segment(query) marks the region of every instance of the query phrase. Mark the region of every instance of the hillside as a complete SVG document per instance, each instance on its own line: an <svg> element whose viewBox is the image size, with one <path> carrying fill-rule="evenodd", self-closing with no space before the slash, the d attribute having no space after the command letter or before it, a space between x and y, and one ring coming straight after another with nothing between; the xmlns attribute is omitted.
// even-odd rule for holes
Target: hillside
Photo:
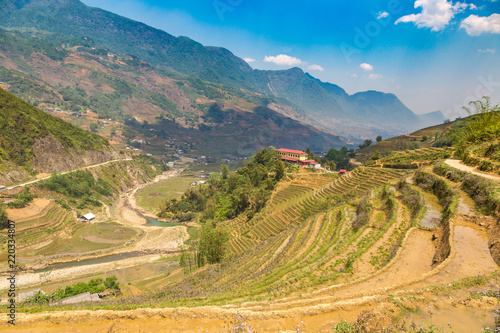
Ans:
<svg viewBox="0 0 500 333"><path fill-rule="evenodd" d="M96 8L89 7L77 0L65 0L61 1L47 0L25 1L21 0L2 1L0 19L3 27L31 28L58 33L67 36L86 37L116 53L131 55L154 65L171 68L179 72L197 77L203 80L250 89L252 69L241 59L236 57L227 49L212 47L205 47L199 43L183 36L175 37L163 31L109 12Z"/></svg>
<svg viewBox="0 0 500 333"><path fill-rule="evenodd" d="M277 71L266 71L254 70L260 90L271 96L282 97L292 102L306 112L313 120L303 119L309 123L345 136L358 137L371 137L379 135L388 136L404 134L429 125L441 122L445 119L440 112L420 116L415 114L404 105L395 95L374 91L361 92L351 95L347 94L344 89L334 84L323 82L297 68L287 70Z"/></svg>
<svg viewBox="0 0 500 333"><path fill-rule="evenodd" d="M300 324L300 330L321 331L397 332L403 328L412 333L412 325L421 326L420 332L439 332L450 326L456 331L480 331L483 326L495 327L495 315L499 309L498 290L500 256L498 220L500 202L497 196L498 183L456 169L443 162L416 171L360 167L342 176L312 172L289 172L278 182L274 181L279 169L267 151L255 154L251 167L220 177L211 177L207 184L190 189L179 202L178 208L188 203L207 206L200 213L201 228L199 241L189 243L190 249L211 244L218 246L202 253L183 247L178 266L151 278L120 281L130 293L101 303L53 307L43 304L22 304L20 326L30 328L36 325L42 329L92 326L91 332L117 327L122 331L131 331L139 325L155 331L169 324L174 332L221 331L231 322L232 327L251 326L253 330L268 332L295 330ZM227 206L229 199L254 205L254 196L262 189L273 189L270 198L256 215L244 213L227 221L224 216L234 206ZM229 233L224 261L200 262L200 258L208 258L221 250L218 235L225 235L224 229ZM243 186L252 190L248 199L237 193ZM131 275L126 269L114 268L120 278ZM101 275L93 269L87 279ZM30 273L34 282L40 275Z"/></svg>
<svg viewBox="0 0 500 333"><path fill-rule="evenodd" d="M23 101L0 88L0 156L1 182L6 185L30 176L28 174L47 173L57 171L63 171L85 165L100 163L119 156L111 147L106 139L95 134L85 131L48 114Z"/></svg>
<svg viewBox="0 0 500 333"><path fill-rule="evenodd" d="M87 39L112 53L129 55L132 61L145 61L153 66L193 77L208 82L225 85L237 90L241 89L288 100L286 107L300 109L286 112L288 116L324 130L346 136L361 137L372 137L380 134L384 136L398 135L412 131L418 128L434 124L439 115L421 117L416 115L405 106L394 95L377 92L364 92L351 96L346 95L342 88L332 84L321 82L297 68L283 71L264 71L254 70L243 60L235 56L227 49L215 47L206 47L186 37L175 37L165 32L103 10L86 6L77 0L32 0L28 1L8 0L1 3L0 21L3 27L51 32L61 35ZM46 81L47 77L41 76L42 80ZM9 58L15 63L15 59Z"/></svg>
<svg viewBox="0 0 500 333"><path fill-rule="evenodd" d="M377 151L383 156L387 155L392 152L424 148L428 148L434 146L447 146L451 145L451 138L453 134L449 133L453 128L461 126L461 120L458 120L446 123L425 128L406 135L402 135L386 139L363 148L356 151L356 161L365 162Z"/></svg>
<svg viewBox="0 0 500 333"><path fill-rule="evenodd" d="M0 30L0 66L0 77L3 87L20 97L58 116L66 115L65 119L85 128L90 128L90 123L101 123L101 127L110 129L97 131L123 146L129 140L150 138L156 151L164 151L167 143L172 140L199 145L197 150L202 156L208 153L221 155L230 154L249 155L254 151L268 145L292 144L298 148L310 146L318 150L326 150L333 146L339 147L348 144L342 137L322 132L288 117L301 112L286 101L203 81L187 76L156 68L128 55L113 54L90 40L64 37L60 35L11 32ZM164 134L154 136L151 128ZM92 118L87 111L97 114L98 119ZM81 112L76 116L68 116L72 112ZM207 141L207 135L214 139ZM102 125L105 120L108 124Z"/></svg>

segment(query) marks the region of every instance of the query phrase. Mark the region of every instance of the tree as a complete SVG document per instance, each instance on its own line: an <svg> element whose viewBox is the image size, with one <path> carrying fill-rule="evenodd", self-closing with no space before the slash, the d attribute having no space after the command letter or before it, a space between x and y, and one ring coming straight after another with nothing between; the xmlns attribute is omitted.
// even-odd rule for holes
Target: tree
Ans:
<svg viewBox="0 0 500 333"><path fill-rule="evenodd" d="M365 139L363 143L357 146L361 149L368 147L372 144L372 140L370 139Z"/></svg>
<svg viewBox="0 0 500 333"><path fill-rule="evenodd" d="M376 137L376 141L378 142L382 141L382 137L383 136L379 135Z"/></svg>
<svg viewBox="0 0 500 333"><path fill-rule="evenodd" d="M285 164L280 160L282 159L278 159L278 161L277 159L274 165L275 177L275 178L277 181L281 180L285 174Z"/></svg>
<svg viewBox="0 0 500 333"><path fill-rule="evenodd" d="M221 169L222 177L224 180L228 178L229 170L228 166L225 164L221 164Z"/></svg>
<svg viewBox="0 0 500 333"><path fill-rule="evenodd" d="M377 160L381 158L382 157L379 151L377 149L374 154L371 156L371 160Z"/></svg>
<svg viewBox="0 0 500 333"><path fill-rule="evenodd" d="M93 132L97 132L98 126L96 123L90 123L90 125L89 126L91 131Z"/></svg>
<svg viewBox="0 0 500 333"><path fill-rule="evenodd" d="M221 262L224 257L226 249L226 244L229 239L229 233L224 229L217 226L215 222L208 221L202 225L200 232L200 238L198 243L197 260L198 267L203 267L206 263L213 264Z"/></svg>
<svg viewBox="0 0 500 333"><path fill-rule="evenodd" d="M7 228L8 224L8 218L4 203L2 202L4 201L0 201L0 229L4 229Z"/></svg>

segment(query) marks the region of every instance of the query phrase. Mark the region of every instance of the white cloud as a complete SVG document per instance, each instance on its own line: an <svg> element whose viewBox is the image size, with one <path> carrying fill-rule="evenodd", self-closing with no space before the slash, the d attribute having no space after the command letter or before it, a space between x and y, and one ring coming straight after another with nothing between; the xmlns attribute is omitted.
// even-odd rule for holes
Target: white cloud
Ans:
<svg viewBox="0 0 500 333"><path fill-rule="evenodd" d="M389 13L387 12L379 12L377 18L378 19L380 19L385 18L389 16Z"/></svg>
<svg viewBox="0 0 500 333"><path fill-rule="evenodd" d="M402 23L414 22L418 28L431 28L431 31L438 31L444 29L455 15L456 14L462 12L467 8L474 9L478 8L473 4L469 4L458 2L454 5L451 1L445 0L416 0L414 4L415 9L416 8L422 7L422 12L417 14L412 14L401 17L394 24Z"/></svg>
<svg viewBox="0 0 500 333"><path fill-rule="evenodd" d="M256 60L252 58L244 58L243 60L248 63L254 62Z"/></svg>
<svg viewBox="0 0 500 333"><path fill-rule="evenodd" d="M489 33L500 34L500 14L493 14L488 17L480 17L476 15L471 15L462 21L460 27L466 30L467 33L471 36L478 36L484 33Z"/></svg>
<svg viewBox="0 0 500 333"><path fill-rule="evenodd" d="M371 71L373 70L373 66L367 63L361 63L359 67L364 70L367 71Z"/></svg>
<svg viewBox="0 0 500 333"><path fill-rule="evenodd" d="M478 49L478 52L481 53L491 53L493 54L497 51L494 49L487 48L489 49Z"/></svg>
<svg viewBox="0 0 500 333"><path fill-rule="evenodd" d="M312 70L324 71L324 68L322 66L315 64L308 66L307 69Z"/></svg>
<svg viewBox="0 0 500 333"><path fill-rule="evenodd" d="M278 65L283 65L294 66L303 64L303 61L297 58L289 56L284 54L279 54L281 55L273 56L265 56L264 60L262 61L267 62L274 63Z"/></svg>
<svg viewBox="0 0 500 333"><path fill-rule="evenodd" d="M379 74L371 74L370 73L369 78L374 80L383 78L383 76Z"/></svg>

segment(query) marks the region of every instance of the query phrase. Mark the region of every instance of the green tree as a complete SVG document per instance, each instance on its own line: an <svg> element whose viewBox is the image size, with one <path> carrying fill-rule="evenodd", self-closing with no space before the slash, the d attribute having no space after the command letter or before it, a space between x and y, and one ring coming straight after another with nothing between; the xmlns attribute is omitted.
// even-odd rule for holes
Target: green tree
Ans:
<svg viewBox="0 0 500 333"><path fill-rule="evenodd" d="M379 151L377 149L374 154L371 156L371 160L377 160L381 158L382 157Z"/></svg>
<svg viewBox="0 0 500 333"><path fill-rule="evenodd" d="M285 165L282 161L281 159L277 159L274 165L275 177L276 180L278 181L282 179L285 174L286 170Z"/></svg>
<svg viewBox="0 0 500 333"><path fill-rule="evenodd" d="M383 139L381 135L379 135L376 137L376 141L379 142L383 140L381 139Z"/></svg>
<svg viewBox="0 0 500 333"><path fill-rule="evenodd" d="M315 159L315 155L311 152L310 148L308 147L305 152L306 152L308 156L307 158L311 160Z"/></svg>
<svg viewBox="0 0 500 333"><path fill-rule="evenodd" d="M97 123L90 123L90 125L89 126L91 131L93 132L97 132L98 127Z"/></svg>
<svg viewBox="0 0 500 333"><path fill-rule="evenodd" d="M198 244L197 257L197 263L199 268L207 264L213 264L221 262L223 260L226 250L226 244L229 239L229 236L227 231L212 221L208 221L202 225Z"/></svg>
<svg viewBox="0 0 500 333"><path fill-rule="evenodd" d="M357 146L361 149L364 148L371 146L370 145L374 142L371 139L365 139L363 143Z"/></svg>
<svg viewBox="0 0 500 333"><path fill-rule="evenodd" d="M0 201L0 229L4 229L7 228L8 224L8 218L5 206L3 203L3 201Z"/></svg>
<svg viewBox="0 0 500 333"><path fill-rule="evenodd" d="M221 167L222 179L224 179L224 180L228 178L229 170L228 166L225 164L221 164L220 169Z"/></svg>

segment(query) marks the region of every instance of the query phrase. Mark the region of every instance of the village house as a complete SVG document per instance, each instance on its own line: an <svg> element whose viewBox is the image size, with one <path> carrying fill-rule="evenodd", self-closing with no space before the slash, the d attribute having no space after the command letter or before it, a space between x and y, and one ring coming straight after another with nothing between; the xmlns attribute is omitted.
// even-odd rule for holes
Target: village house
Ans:
<svg viewBox="0 0 500 333"><path fill-rule="evenodd" d="M96 218L96 217L93 213L90 213L86 214L80 217L79 220L83 222L90 222L92 220Z"/></svg>
<svg viewBox="0 0 500 333"><path fill-rule="evenodd" d="M281 157L282 161L289 162L287 163L297 164L303 167L308 167L319 168L321 165L317 162L315 160L311 160L307 159L308 155L306 152L295 150L281 148L276 150L277 154Z"/></svg>

